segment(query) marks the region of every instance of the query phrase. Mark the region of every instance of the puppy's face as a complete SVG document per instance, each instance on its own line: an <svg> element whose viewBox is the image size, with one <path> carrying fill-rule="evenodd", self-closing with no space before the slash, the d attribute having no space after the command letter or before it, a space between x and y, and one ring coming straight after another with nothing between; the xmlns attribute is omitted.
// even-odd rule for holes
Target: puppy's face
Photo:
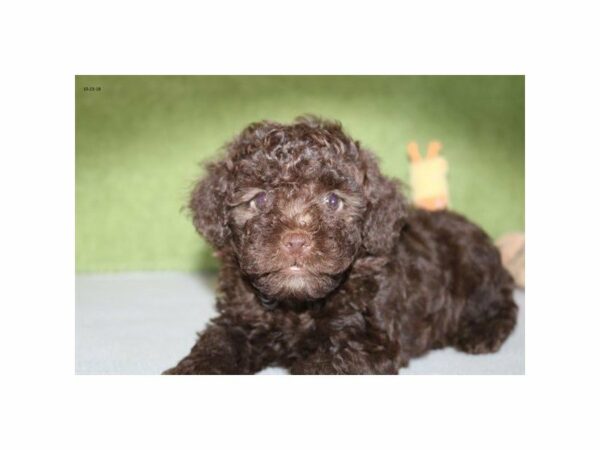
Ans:
<svg viewBox="0 0 600 450"><path fill-rule="evenodd" d="M243 275L266 299L312 300L324 297L339 285L361 249L371 256L389 253L399 233L404 212L404 201L394 182L381 175L374 157L344 133L339 124L312 118L302 118L288 126L272 122L259 122L249 126L229 144L224 158L207 166L207 176L197 183L189 202L197 230L219 251L233 256Z"/></svg>
<svg viewBox="0 0 600 450"><path fill-rule="evenodd" d="M281 163L279 179L275 182L257 179L249 185L238 188L230 204L230 226L232 241L240 267L254 286L265 296L272 299L288 299L309 300L323 297L336 287L353 261L360 247L365 201L350 173L345 174L337 168L318 167L319 177L310 177L308 172L301 176L288 165Z"/></svg>

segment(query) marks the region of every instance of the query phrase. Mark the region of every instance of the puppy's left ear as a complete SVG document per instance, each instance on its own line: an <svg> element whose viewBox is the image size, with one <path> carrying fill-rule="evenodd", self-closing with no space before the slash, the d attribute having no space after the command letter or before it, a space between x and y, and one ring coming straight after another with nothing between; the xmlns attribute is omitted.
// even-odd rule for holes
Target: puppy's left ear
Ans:
<svg viewBox="0 0 600 450"><path fill-rule="evenodd" d="M407 202L401 191L401 186L399 182L386 177L380 172L375 155L361 148L359 154L363 178L362 182L367 201L367 208L365 221L363 227L363 246L368 253L374 255L384 255L392 250L394 244L397 240L406 221L407 211Z"/></svg>
<svg viewBox="0 0 600 450"><path fill-rule="evenodd" d="M214 247L218 250L222 249L228 242L230 231L227 225L227 215L226 200L232 184L231 178L231 174L226 161L211 163L206 165L206 176L197 182L191 194L188 206L191 211L194 225L197 231Z"/></svg>

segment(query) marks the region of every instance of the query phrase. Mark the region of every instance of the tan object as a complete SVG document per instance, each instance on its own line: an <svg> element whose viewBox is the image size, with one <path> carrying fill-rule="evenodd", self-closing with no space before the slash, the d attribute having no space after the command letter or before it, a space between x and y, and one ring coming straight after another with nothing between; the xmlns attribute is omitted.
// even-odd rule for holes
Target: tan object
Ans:
<svg viewBox="0 0 600 450"><path fill-rule="evenodd" d="M525 288L525 237L523 233L515 232L503 235L496 240L496 245L499 249L501 254L503 264L513 277L517 286L521 288Z"/></svg>

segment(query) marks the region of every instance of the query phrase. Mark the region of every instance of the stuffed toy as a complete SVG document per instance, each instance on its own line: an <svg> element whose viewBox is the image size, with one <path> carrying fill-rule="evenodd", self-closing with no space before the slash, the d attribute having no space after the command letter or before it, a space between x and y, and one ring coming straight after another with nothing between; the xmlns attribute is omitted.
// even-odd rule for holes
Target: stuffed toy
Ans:
<svg viewBox="0 0 600 450"><path fill-rule="evenodd" d="M438 154L443 146L437 141L431 141L428 146L426 157L422 159L417 143L413 141L408 144L408 153L410 161L410 182L412 189L412 198L415 205L420 208L430 210L446 209L449 205L449 194L447 178L448 164L446 160Z"/></svg>

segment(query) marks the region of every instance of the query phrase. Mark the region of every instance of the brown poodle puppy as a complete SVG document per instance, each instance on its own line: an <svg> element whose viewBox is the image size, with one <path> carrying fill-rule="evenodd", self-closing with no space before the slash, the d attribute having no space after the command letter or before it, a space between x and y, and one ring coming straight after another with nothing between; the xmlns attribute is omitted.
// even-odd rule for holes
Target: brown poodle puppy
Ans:
<svg viewBox="0 0 600 450"><path fill-rule="evenodd" d="M207 174L194 189L189 203L196 228L216 250L221 260L217 306L219 314L199 337L190 354L165 374L252 374L272 364L289 368L292 374L395 374L414 357L447 345L472 354L496 352L515 326L517 307L512 298L513 281L501 263L499 253L484 231L457 214L448 211L428 212L411 208L402 194L398 183L382 175L372 154L343 132L340 124L305 116L288 125L271 122L252 123L228 147L223 160L209 164Z"/></svg>

